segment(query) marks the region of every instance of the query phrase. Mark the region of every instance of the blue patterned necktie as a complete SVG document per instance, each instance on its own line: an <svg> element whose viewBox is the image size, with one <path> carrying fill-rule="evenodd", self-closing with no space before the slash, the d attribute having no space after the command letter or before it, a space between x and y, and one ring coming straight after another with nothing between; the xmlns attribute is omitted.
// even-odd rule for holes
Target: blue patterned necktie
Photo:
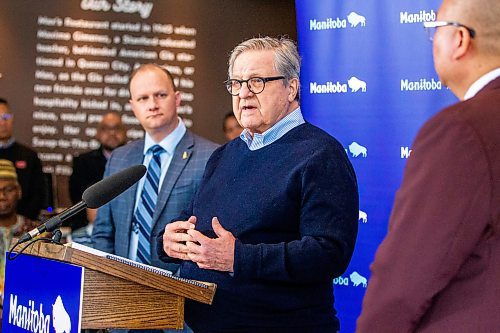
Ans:
<svg viewBox="0 0 500 333"><path fill-rule="evenodd" d="M151 246L150 239L152 228L152 224L153 216L157 201L159 189L159 183L161 172L161 163L160 154L165 151L161 146L155 145L148 149L153 153L153 154L147 170L146 177L142 191L134 216L133 230L138 230L138 244L136 260L146 264L151 264Z"/></svg>

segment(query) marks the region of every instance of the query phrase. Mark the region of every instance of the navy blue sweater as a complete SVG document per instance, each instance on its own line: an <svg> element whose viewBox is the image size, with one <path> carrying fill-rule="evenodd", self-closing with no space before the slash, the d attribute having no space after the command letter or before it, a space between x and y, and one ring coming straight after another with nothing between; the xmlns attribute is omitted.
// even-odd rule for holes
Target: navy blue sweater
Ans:
<svg viewBox="0 0 500 333"><path fill-rule="evenodd" d="M347 267L353 253L357 232L358 208L358 194L355 174L343 148L334 138L311 124L306 123L295 128L271 145L251 152L242 140L236 139L216 150L208 162L199 190L190 207L178 220L185 220L192 215L197 217L196 229L210 237L216 237L211 225L212 217L217 216L222 226L236 237L234 268L234 275L224 272L200 269L191 261L182 262L181 277L217 283L217 289L213 304L209 305L187 301L185 311L185 319L195 332L278 332L282 331L313 332L335 332L340 327L333 306L332 279L342 274ZM166 261L165 255L160 244L159 250Z"/></svg>

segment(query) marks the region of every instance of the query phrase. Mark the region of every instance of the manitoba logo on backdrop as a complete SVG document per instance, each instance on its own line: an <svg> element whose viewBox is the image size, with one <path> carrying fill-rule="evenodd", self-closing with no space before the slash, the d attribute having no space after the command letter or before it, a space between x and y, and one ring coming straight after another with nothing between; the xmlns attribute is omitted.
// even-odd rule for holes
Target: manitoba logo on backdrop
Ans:
<svg viewBox="0 0 500 333"><path fill-rule="evenodd" d="M363 223L367 223L368 221L368 217L367 213L361 210L359 210L359 214L358 221L361 221Z"/></svg>
<svg viewBox="0 0 500 333"><path fill-rule="evenodd" d="M341 276L334 279L333 282L334 285L344 286L348 287L352 285L354 287L359 287L366 288L367 286L367 282L368 282L367 278L355 271L354 271L347 277Z"/></svg>
<svg viewBox="0 0 500 333"><path fill-rule="evenodd" d="M352 13L348 14L347 19L350 24L351 27L355 27L359 25L364 26L366 25L366 19L364 16L360 15L355 12L350 12Z"/></svg>
<svg viewBox="0 0 500 333"><path fill-rule="evenodd" d="M355 76L351 76L347 81L347 84L339 81L333 82L334 81L329 81L323 84L314 81L310 83L310 94L340 94L349 92L354 93L360 92L361 93L367 91L367 83Z"/></svg>
<svg viewBox="0 0 500 333"><path fill-rule="evenodd" d="M403 24L408 24L421 23L427 21L435 21L436 19L436 13L435 11L431 9L430 11L424 10L420 10L419 12L415 12L401 11L400 14L400 23Z"/></svg>
<svg viewBox="0 0 500 333"><path fill-rule="evenodd" d="M366 92L367 86L366 82L361 80L356 77L352 76L348 81L348 85L351 90L351 92L356 92L360 90L363 92Z"/></svg>
<svg viewBox="0 0 500 333"><path fill-rule="evenodd" d="M363 157L367 157L367 148L354 141L348 147L350 154L351 152L352 157L356 157L360 156Z"/></svg>
<svg viewBox="0 0 500 333"><path fill-rule="evenodd" d="M416 80L402 79L400 81L400 91L435 91L442 90L443 86L439 79L430 78L430 79L425 78L421 78Z"/></svg>
<svg viewBox="0 0 500 333"><path fill-rule="evenodd" d="M350 279L353 284L354 288L355 287L361 286L365 288L367 287L367 278L359 274L359 273L355 271L349 275Z"/></svg>
<svg viewBox="0 0 500 333"><path fill-rule="evenodd" d="M411 154L412 150L409 146L401 146L400 149L400 157L401 159L405 159L409 158L410 154Z"/></svg>
<svg viewBox="0 0 500 333"><path fill-rule="evenodd" d="M353 11L348 14L346 18L342 18L338 17L334 18L330 17L325 19L309 19L309 28L311 31L322 30L347 29L348 23L350 28L362 27L366 27L366 18L362 15Z"/></svg>

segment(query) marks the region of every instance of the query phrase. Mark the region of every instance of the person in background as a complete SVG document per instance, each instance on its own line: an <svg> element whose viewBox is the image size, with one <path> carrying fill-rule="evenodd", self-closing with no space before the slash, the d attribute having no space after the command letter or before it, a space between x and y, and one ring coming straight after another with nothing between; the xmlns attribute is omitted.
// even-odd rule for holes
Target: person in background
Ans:
<svg viewBox="0 0 500 333"><path fill-rule="evenodd" d="M35 228L40 224L39 221L29 219L21 215L17 214L16 207L18 203L21 199L23 194L14 165L11 161L4 159L0 159L0 287L1 299L3 302L3 297L5 270L5 255L11 246L11 242L14 237L19 237L26 232Z"/></svg>
<svg viewBox="0 0 500 333"><path fill-rule="evenodd" d="M500 332L500 213L500 2L496 0L444 0L437 14L437 21L423 23L431 33L435 68L442 81L461 101L446 108L431 118L420 130L414 142L411 155L407 162L402 184L397 194L389 223L389 232L377 251L371 270L372 274L363 303L362 312L357 322L357 332Z"/></svg>
<svg viewBox="0 0 500 333"><path fill-rule="evenodd" d="M100 144L99 148L86 153L81 154L73 159L73 172L69 180L69 190L72 203L75 204L81 201L83 192L89 187L102 179L104 174L106 163L114 149L123 145L126 143L126 131L125 127L122 123L120 113L113 111L105 113L97 127L96 138ZM73 233L78 229L77 237L81 237L87 234L89 238L92 230L92 224L95 220L96 210L87 209L87 210L70 219L69 223L73 230ZM72 234L72 239L76 236Z"/></svg>
<svg viewBox="0 0 500 333"><path fill-rule="evenodd" d="M356 176L342 145L327 133L304 121L299 104L299 83L300 60L295 43L290 40L265 37L246 40L231 52L226 88L232 96L234 114L244 130L240 138L231 141L214 152L209 161L198 192L190 206L158 236L158 253L164 261L181 263L180 277L217 283L217 290L212 306L186 300L185 321L196 332L338 332L339 322L335 314L332 281L346 270L352 256L357 235L358 195Z"/></svg>
<svg viewBox="0 0 500 333"><path fill-rule="evenodd" d="M18 143L13 136L13 128L14 116L6 99L0 98L0 159L6 159L12 161L16 169L18 176L18 181L24 194L22 198L18 203L17 212L22 215L30 219L34 220L38 219L41 210L48 207L45 207L48 202L48 191L46 181L42 169L42 164L35 151L22 144Z"/></svg>
<svg viewBox="0 0 500 333"><path fill-rule="evenodd" d="M227 141L230 141L238 137L239 137L243 130L243 129L238 122L233 112L229 112L224 116L223 123L223 129L224 135Z"/></svg>

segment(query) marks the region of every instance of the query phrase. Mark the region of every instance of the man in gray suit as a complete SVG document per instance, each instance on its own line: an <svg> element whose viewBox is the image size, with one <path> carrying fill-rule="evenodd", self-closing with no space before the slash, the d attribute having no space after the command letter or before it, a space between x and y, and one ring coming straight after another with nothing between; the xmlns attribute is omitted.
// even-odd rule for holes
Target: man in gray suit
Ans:
<svg viewBox="0 0 500 333"><path fill-rule="evenodd" d="M176 89L171 74L164 68L154 64L147 64L139 67L132 74L129 81L130 99L132 110L146 132L145 138L128 144L114 150L106 165L105 177L131 166L143 163L148 169L148 173L136 184L109 203L98 209L92 236L93 247L100 250L173 271L177 270L177 265L167 264L159 260L156 251L156 235L163 231L167 223L187 207L199 185L207 160L217 145L188 131L175 110L181 103L180 93ZM155 193L149 194L150 188L155 188ZM151 185L152 179L157 181ZM160 152L155 151L159 147Z"/></svg>

